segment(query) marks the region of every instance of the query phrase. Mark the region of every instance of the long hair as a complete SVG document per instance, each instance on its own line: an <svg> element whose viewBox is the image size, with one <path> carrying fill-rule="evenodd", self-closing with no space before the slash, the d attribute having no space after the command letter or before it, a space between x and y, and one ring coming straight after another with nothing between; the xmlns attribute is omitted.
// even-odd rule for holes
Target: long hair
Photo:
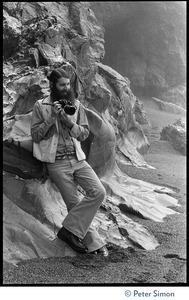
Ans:
<svg viewBox="0 0 189 300"><path fill-rule="evenodd" d="M50 75L47 76L48 79L51 83L56 84L58 81L58 79L62 78L62 77L70 79L69 74L68 76L67 72L60 68L56 68L58 69L53 70Z"/></svg>
<svg viewBox="0 0 189 300"><path fill-rule="evenodd" d="M53 70L50 75L47 76L47 77L51 84L50 83L51 94L53 102L55 101L59 101L62 97L62 93L56 89L56 84L60 78L65 78L70 79L70 78L67 72L64 70L60 68L56 68L58 69ZM69 100L73 103L75 102L74 92L71 86L70 89L67 93L66 99Z"/></svg>

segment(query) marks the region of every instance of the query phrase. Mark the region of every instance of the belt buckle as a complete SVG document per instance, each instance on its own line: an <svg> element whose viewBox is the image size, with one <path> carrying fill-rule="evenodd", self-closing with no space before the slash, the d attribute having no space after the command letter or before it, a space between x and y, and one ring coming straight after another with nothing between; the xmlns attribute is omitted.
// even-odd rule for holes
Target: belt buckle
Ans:
<svg viewBox="0 0 189 300"><path fill-rule="evenodd" d="M62 156L59 156L55 159L59 160L64 159L67 157L64 155L60 155Z"/></svg>
<svg viewBox="0 0 189 300"><path fill-rule="evenodd" d="M75 154L75 152L67 152L61 155L56 158L57 159L59 160L64 159L68 157L76 155Z"/></svg>

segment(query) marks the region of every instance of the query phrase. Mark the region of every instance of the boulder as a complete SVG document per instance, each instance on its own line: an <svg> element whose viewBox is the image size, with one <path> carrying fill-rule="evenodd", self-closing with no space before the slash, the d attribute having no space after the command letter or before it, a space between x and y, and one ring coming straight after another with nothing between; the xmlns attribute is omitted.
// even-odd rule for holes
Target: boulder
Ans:
<svg viewBox="0 0 189 300"><path fill-rule="evenodd" d="M62 214L65 210L61 197L56 198L56 190L53 195L49 194L49 189L52 189L47 181L45 185L35 180L31 181L24 181L14 175L8 173L4 173L4 179L5 181L3 203L4 211L4 226L3 230L4 244L3 256L5 261L15 264L23 260L34 258L62 257L67 256L75 256L76 254L68 245L60 241L56 236L54 230L55 229L53 220L56 220L56 224L60 226L60 222ZM45 204L45 208L43 208L43 204ZM56 211L56 210L58 210L58 215Z"/></svg>
<svg viewBox="0 0 189 300"><path fill-rule="evenodd" d="M163 128L160 134L160 139L163 140L169 141L175 149L179 151L184 155L186 155L186 124L181 120L183 119L178 119L175 123L164 127Z"/></svg>

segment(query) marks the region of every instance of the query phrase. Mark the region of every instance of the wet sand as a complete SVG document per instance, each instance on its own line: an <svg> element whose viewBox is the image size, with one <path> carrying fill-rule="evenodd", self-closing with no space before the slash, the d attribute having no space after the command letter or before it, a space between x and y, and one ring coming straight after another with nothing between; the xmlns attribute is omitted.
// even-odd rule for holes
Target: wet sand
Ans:
<svg viewBox="0 0 189 300"><path fill-rule="evenodd" d="M123 249L108 243L109 257L105 258L94 255L79 255L73 258L69 257L61 258L39 259L20 262L17 267L4 262L3 280L4 284L22 284L33 285L40 284L44 285L49 284L67 285L72 284L83 285L92 284L96 285L103 284L130 284L143 285L156 283L157 284L173 284L186 282L186 157L172 147L169 142L160 140L160 132L165 125L172 124L179 118L179 115L171 114L164 112L158 110L155 104L145 100L144 107L152 127L143 126L145 132L150 143L150 148L148 153L143 156L146 162L156 168L155 170L149 169L150 170L139 169L132 166L124 167L124 171L131 177L154 183L160 185L171 187L175 192L174 197L179 200L180 207L172 208L180 214L171 215L165 218L163 222L159 223L139 218L138 216L127 214L130 218L149 228L160 244L155 250L149 251L137 248L131 248Z"/></svg>

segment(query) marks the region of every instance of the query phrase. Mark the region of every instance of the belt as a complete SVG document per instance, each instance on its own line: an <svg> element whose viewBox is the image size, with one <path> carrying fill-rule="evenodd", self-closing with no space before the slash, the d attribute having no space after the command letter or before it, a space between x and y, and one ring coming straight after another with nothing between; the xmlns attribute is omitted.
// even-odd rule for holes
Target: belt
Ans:
<svg viewBox="0 0 189 300"><path fill-rule="evenodd" d="M67 152L61 155L57 156L56 155L56 160L64 159L70 156L75 156L76 154L76 152L74 151L70 152Z"/></svg>

